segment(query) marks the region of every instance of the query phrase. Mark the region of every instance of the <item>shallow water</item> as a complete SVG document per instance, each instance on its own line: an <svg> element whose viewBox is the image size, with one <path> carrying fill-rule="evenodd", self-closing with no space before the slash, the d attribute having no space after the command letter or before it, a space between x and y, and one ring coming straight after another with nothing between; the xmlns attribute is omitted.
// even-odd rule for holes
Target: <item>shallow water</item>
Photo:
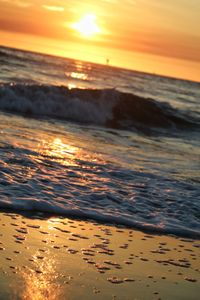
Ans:
<svg viewBox="0 0 200 300"><path fill-rule="evenodd" d="M125 70L14 50L7 48L0 48L0 58L3 71L0 76L0 203L2 209L37 211L69 215L126 225L141 229L161 233L167 233L200 238L200 228L199 125L199 90L200 84ZM79 88L76 90L69 90L73 87ZM91 89L100 89L96 93ZM131 96L127 92L141 97Z"/></svg>

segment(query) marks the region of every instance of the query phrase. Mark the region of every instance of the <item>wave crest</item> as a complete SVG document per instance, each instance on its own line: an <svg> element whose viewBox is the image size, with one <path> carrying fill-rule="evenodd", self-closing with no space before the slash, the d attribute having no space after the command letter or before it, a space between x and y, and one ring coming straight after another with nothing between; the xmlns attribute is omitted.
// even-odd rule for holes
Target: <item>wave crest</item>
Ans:
<svg viewBox="0 0 200 300"><path fill-rule="evenodd" d="M124 129L134 127L139 129L156 127L167 128L188 126L193 124L183 113L175 109L167 103L162 103L149 98L144 98L133 94L125 93L112 89L69 89L64 86L36 85L16 84L5 84L0 86L0 109L4 111L21 113L30 116L36 116L51 117L89 124L92 124Z"/></svg>

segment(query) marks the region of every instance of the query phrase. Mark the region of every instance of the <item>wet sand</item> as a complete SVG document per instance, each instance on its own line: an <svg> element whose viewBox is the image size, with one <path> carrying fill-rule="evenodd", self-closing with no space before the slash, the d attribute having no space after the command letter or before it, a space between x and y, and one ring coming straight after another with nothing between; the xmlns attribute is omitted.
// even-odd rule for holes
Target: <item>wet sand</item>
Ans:
<svg viewBox="0 0 200 300"><path fill-rule="evenodd" d="M98 224L91 221L82 221L56 217L46 218L42 215L32 218L28 218L14 213L0 213L0 299L24 299L28 300L59 299L121 299L125 300L148 299L170 299L183 299L198 300L200 293L200 241L167 236L158 236L120 227Z"/></svg>

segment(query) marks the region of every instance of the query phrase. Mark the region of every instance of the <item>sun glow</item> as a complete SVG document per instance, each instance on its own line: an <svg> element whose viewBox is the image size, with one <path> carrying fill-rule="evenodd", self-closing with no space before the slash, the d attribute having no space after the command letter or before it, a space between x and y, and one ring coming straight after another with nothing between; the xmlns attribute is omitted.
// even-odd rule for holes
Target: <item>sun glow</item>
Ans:
<svg viewBox="0 0 200 300"><path fill-rule="evenodd" d="M90 38L101 32L100 28L99 27L96 22L97 16L93 14L86 14L76 23L72 24L72 28L79 32L79 33L82 37L89 38Z"/></svg>

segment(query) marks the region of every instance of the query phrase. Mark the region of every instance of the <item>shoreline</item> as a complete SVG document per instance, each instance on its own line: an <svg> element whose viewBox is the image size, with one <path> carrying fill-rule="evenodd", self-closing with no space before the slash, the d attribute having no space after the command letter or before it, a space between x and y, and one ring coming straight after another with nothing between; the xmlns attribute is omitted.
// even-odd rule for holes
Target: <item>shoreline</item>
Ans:
<svg viewBox="0 0 200 300"><path fill-rule="evenodd" d="M200 252L200 241L176 237L150 234L122 227L124 226L105 225L95 222L76 220L68 218L52 217L45 219L41 217L32 219L15 213L0 212L0 224L1 228L0 235L0 299L38 299L81 299L121 299L125 300L134 299L184 299L197 300L200 293L200 288L199 284L200 278L199 258Z"/></svg>

